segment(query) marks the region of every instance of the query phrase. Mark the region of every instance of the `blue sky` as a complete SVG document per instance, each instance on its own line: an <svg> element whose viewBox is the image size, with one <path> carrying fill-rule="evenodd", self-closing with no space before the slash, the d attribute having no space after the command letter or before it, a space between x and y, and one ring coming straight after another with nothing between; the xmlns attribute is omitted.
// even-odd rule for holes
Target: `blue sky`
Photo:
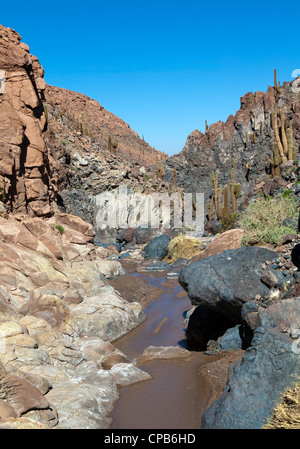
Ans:
<svg viewBox="0 0 300 449"><path fill-rule="evenodd" d="M205 119L210 124L219 120L226 121L229 114L234 114L240 108L240 97L249 91L266 91L269 85L273 85L273 71L276 67L280 82L292 80L292 71L300 68L299 2L253 1L249 2L233 1L216 1L212 2L167 0L90 1L78 2L66 0L42 2L33 0L26 2L16 0L10 4L6 2L0 9L0 24L16 30L30 47L30 52L38 57L45 70L45 80L49 84L83 93L100 102L102 106L123 119L151 145L171 155L181 151L189 134L196 129L204 131Z"/></svg>

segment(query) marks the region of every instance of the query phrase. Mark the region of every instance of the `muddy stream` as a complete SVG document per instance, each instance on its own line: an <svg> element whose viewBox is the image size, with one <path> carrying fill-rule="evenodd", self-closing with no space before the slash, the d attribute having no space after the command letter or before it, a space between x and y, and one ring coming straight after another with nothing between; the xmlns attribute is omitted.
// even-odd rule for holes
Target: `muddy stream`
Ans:
<svg viewBox="0 0 300 449"><path fill-rule="evenodd" d="M110 429L199 429L201 416L207 407L212 396L211 385L203 374L199 372L201 366L218 357L195 351L191 351L191 355L186 358L160 359L152 360L143 363L137 363L137 366L151 375L152 379L136 383L119 389L119 397L110 416L113 420ZM145 307L147 317L145 321L135 329L123 337L114 342L114 346L123 352L134 364L148 346L180 346L188 350L183 322L185 314L192 307L189 298L176 280L170 280L161 273L138 273L127 271L126 275L121 277L113 286L118 290L121 285L126 288L126 283L131 285L132 290L127 291L127 298L124 290L121 294L127 299L131 295L145 295L140 284L141 280L151 286L158 295L152 302Z"/></svg>

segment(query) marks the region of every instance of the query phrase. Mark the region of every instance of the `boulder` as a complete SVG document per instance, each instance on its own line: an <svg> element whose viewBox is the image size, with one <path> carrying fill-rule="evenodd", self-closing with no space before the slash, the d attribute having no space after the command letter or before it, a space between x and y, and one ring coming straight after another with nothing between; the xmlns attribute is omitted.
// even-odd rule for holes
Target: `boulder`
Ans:
<svg viewBox="0 0 300 449"><path fill-rule="evenodd" d="M231 371L227 384L222 393L221 397L214 402L202 416L201 428L206 429L261 429L273 412L274 406L280 399L283 391L292 386L300 373L300 363L299 354L293 350L293 340L278 331L261 326L255 330L251 345L245 352L241 361L231 367Z"/></svg>
<svg viewBox="0 0 300 449"><path fill-rule="evenodd" d="M260 247L242 247L236 250L226 250L222 254L208 257L202 260L190 263L181 270L178 280L182 287L186 290L193 305L203 305L221 313L237 324L241 322L241 308L245 302L255 299L256 295L262 296L269 294L269 288L260 280L263 272L262 264L269 260L270 261L278 257L276 252Z"/></svg>
<svg viewBox="0 0 300 449"><path fill-rule="evenodd" d="M131 385L137 382L148 380L152 379L151 375L130 363L117 363L110 370L112 373L118 386L126 386Z"/></svg>
<svg viewBox="0 0 300 449"><path fill-rule="evenodd" d="M145 259L156 259L161 260L163 259L167 256L168 252L168 245L170 241L171 240L169 236L165 234L155 237L145 246L143 250L143 254Z"/></svg>
<svg viewBox="0 0 300 449"><path fill-rule="evenodd" d="M210 220L205 223L205 227L204 228L207 233L215 235L219 233L221 229L222 225L221 224L218 220Z"/></svg>
<svg viewBox="0 0 300 449"><path fill-rule="evenodd" d="M179 346L148 346L143 352L139 360L139 364L143 364L149 361L157 359L162 359L185 358L191 356L191 352Z"/></svg>
<svg viewBox="0 0 300 449"><path fill-rule="evenodd" d="M204 250L198 255L193 258L192 261L202 260L203 259L210 256L220 254L224 251L230 249L238 249L241 245L241 238L247 233L241 229L231 229L214 238L214 240L208 244Z"/></svg>

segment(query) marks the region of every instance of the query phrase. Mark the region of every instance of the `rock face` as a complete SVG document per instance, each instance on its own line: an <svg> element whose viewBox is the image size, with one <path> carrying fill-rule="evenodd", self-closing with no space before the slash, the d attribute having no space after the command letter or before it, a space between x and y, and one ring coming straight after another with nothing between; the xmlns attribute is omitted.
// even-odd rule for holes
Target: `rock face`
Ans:
<svg viewBox="0 0 300 449"><path fill-rule="evenodd" d="M4 92L0 94L0 119L1 123L0 132L0 174L1 200L6 203L8 210L18 213L27 214L31 216L46 216L51 214L51 201L55 192L55 188L52 182L49 166L48 154L42 134L46 127L46 121L42 101L45 84L43 78L44 72L37 58L29 54L29 49L27 45L21 42L21 37L13 30L0 26L0 67L4 74L5 85Z"/></svg>

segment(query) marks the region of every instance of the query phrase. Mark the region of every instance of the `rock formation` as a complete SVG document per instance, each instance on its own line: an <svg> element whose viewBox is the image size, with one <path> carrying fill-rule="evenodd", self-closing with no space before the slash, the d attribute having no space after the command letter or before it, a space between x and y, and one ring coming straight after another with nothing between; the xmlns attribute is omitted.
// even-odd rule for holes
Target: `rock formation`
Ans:
<svg viewBox="0 0 300 449"><path fill-rule="evenodd" d="M300 83L300 77L291 82L285 82L281 87L269 86L266 92L250 92L240 98L241 106L235 115L230 115L226 122L219 121L209 126L205 133L196 130L188 136L185 146L179 154L170 157L164 161L165 174L164 179L168 181L172 180L174 170L176 170L177 184L189 192L196 192L205 193L206 201L212 194L211 171L218 172L220 185L230 184L232 163L234 160L236 182L241 184L239 204L243 204L248 195L252 193L254 186L260 182L269 182L269 176L280 177L280 167L274 167L274 146L276 142L276 130L281 141L284 135L289 136L288 128L292 129L291 145L298 153L300 142L300 105L299 101Z"/></svg>
<svg viewBox="0 0 300 449"><path fill-rule="evenodd" d="M21 37L13 30L0 26L0 65L4 78L4 91L0 95L0 102L1 138L0 142L1 152L0 171L1 199L6 205L8 210L16 213L42 217L51 215L51 201L55 193L55 185L52 183L47 150L42 134L46 126L46 121L42 101L45 84L43 77L44 72L37 58L29 54L29 48L26 44L21 42Z"/></svg>

